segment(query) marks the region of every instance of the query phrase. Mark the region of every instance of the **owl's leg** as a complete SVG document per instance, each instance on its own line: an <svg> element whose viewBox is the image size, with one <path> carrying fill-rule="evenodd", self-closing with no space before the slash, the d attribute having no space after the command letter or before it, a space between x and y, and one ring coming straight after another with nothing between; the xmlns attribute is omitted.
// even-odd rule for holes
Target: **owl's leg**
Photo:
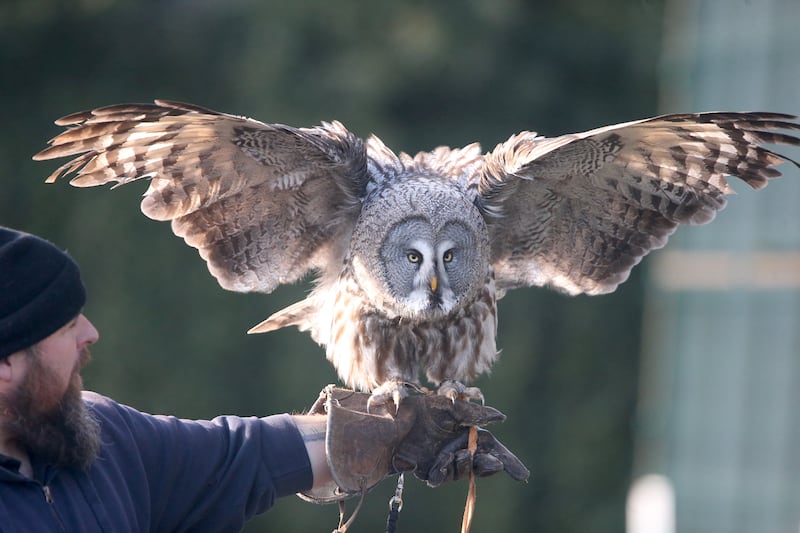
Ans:
<svg viewBox="0 0 800 533"><path fill-rule="evenodd" d="M469 387L458 381L452 380L446 380L441 383L436 394L450 398L454 403L456 399L467 400L480 400L481 404L484 404L484 397L480 389L476 387Z"/></svg>
<svg viewBox="0 0 800 533"><path fill-rule="evenodd" d="M392 379L385 382L373 390L367 404L368 413L373 406L385 405L390 402L394 403L396 413L403 398L407 397L411 390L417 390L418 386L406 381L399 379Z"/></svg>

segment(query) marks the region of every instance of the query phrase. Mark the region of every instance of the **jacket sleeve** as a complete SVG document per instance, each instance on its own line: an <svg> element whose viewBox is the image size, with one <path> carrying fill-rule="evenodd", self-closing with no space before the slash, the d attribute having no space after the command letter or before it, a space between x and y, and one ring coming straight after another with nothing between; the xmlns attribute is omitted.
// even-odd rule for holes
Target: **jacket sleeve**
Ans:
<svg viewBox="0 0 800 533"><path fill-rule="evenodd" d="M263 418L222 416L209 421L195 421L145 414L98 395L87 393L84 398L100 419L103 430L104 446L100 459L110 463L108 467L117 468L127 481L144 485L145 496L133 495L132 499L150 508L142 511L149 514L150 531L239 531L248 519L271 508L277 498L310 489L313 481L310 463L300 434L290 415L276 415Z"/></svg>

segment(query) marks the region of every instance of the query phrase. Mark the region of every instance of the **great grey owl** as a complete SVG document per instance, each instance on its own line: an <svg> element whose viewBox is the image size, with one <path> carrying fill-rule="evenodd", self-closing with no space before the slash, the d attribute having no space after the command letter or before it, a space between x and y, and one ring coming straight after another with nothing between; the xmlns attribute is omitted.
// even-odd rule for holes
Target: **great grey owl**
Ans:
<svg viewBox="0 0 800 533"><path fill-rule="evenodd" d="M140 208L151 219L171 221L173 232L198 250L223 289L269 293L280 284L293 283L312 271L317 273L316 287L307 298L272 315L250 331L263 332L294 325L308 332L323 347L345 385L369 391L382 400L397 399L401 382L419 383L420 371L445 394L480 394L461 385L488 371L496 359L496 301L510 288L546 285L573 295L613 292L648 251L662 247L679 224L705 224L725 205L730 189L724 176L736 176L757 190L780 173L772 167L788 159L766 148L764 144L800 145L800 139L779 130L800 130L795 116L776 113L711 113L666 115L553 138L522 131L486 154L475 143L459 149L441 147L415 155L396 154L374 136L361 140L337 121L306 129L264 123L187 104L158 100L153 104L116 105L70 115L55 122L67 128L33 159L74 157L46 180L74 173L73 185L81 187L148 179L150 184Z"/></svg>

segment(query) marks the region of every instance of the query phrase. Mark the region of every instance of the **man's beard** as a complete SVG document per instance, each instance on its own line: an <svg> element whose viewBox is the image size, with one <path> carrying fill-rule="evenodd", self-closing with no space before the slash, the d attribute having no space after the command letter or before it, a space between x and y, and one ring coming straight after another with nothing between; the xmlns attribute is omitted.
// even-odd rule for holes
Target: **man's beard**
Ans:
<svg viewBox="0 0 800 533"><path fill-rule="evenodd" d="M89 349L84 349L70 379L67 389L59 399L60 382L54 371L44 365L35 351L29 355L31 362L25 377L16 390L0 397L0 409L4 413L3 431L34 456L48 463L64 467L87 468L96 458L101 442L99 424L81 398L82 382L78 371L90 360Z"/></svg>

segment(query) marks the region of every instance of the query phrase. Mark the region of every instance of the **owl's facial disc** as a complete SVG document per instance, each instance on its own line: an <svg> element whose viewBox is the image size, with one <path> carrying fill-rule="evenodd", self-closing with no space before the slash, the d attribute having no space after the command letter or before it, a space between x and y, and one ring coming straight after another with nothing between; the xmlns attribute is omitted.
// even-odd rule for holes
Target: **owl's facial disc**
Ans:
<svg viewBox="0 0 800 533"><path fill-rule="evenodd" d="M384 285L390 298L382 298L382 308L392 311L397 316L418 320L429 320L447 316L472 297L478 285L485 279L485 265L475 263L480 251L476 249L474 233L461 221L450 221L440 225L433 225L427 218L412 215L400 221L389 229L379 251L380 269L373 273L378 283Z"/></svg>
<svg viewBox="0 0 800 533"><path fill-rule="evenodd" d="M453 243L449 241L445 241L434 244L422 239L413 239L409 244L409 248L406 253L406 258L415 269L412 288L407 299L408 306L417 314L428 317L443 316L450 312L457 303L457 299L449 283L447 273L443 267L443 258L451 258Z"/></svg>

